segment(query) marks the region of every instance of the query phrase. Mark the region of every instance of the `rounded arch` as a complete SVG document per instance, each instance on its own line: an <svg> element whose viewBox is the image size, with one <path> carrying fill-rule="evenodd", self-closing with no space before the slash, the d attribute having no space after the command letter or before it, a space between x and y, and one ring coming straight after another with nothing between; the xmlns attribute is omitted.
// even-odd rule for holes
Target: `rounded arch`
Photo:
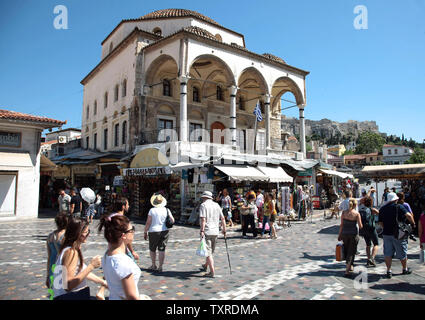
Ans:
<svg viewBox="0 0 425 320"><path fill-rule="evenodd" d="M176 61L172 56L163 54L152 61L148 68L146 72L146 85L150 85L154 84L155 77L162 72L166 72L170 75L170 79L178 77L178 65Z"/></svg>
<svg viewBox="0 0 425 320"><path fill-rule="evenodd" d="M301 90L294 80L286 76L278 78L274 81L271 94L272 94L273 98L271 106L272 110L273 110L279 106L282 95L288 92L292 93L294 95L296 104L300 107L305 104L304 96Z"/></svg>
<svg viewBox="0 0 425 320"><path fill-rule="evenodd" d="M197 110L192 110L189 115L188 118L195 120L204 120L204 116L203 116L202 112L201 112Z"/></svg>
<svg viewBox="0 0 425 320"><path fill-rule="evenodd" d="M157 110L158 110L157 112L158 114L167 115L175 115L175 112L173 108L169 105L165 104L161 104Z"/></svg>
<svg viewBox="0 0 425 320"><path fill-rule="evenodd" d="M199 79L204 76L203 72L199 72L199 69L207 69L207 73L211 75L211 69L216 70L221 70L226 79L226 86L236 85L235 78L234 74L230 68L227 63L220 58L216 56L209 54L204 54L197 57L193 59L189 65L189 73L192 78ZM222 67L222 69L216 68L218 67Z"/></svg>
<svg viewBox="0 0 425 320"><path fill-rule="evenodd" d="M263 75L257 68L253 67L249 67L241 71L237 78L238 80L238 87L241 88L241 86L247 85L251 80L251 82L255 81L258 85L260 90L264 94L269 94L269 90L267 82L264 77Z"/></svg>

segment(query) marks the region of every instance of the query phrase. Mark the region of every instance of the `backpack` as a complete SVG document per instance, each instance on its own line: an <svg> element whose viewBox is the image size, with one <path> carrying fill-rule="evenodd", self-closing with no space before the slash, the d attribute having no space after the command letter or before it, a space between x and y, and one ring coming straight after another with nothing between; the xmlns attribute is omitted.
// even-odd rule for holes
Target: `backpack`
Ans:
<svg viewBox="0 0 425 320"><path fill-rule="evenodd" d="M371 212L370 208L364 206L359 208L359 211L364 230L362 233L364 233L364 231L371 231L372 230L375 228L375 219L372 213Z"/></svg>

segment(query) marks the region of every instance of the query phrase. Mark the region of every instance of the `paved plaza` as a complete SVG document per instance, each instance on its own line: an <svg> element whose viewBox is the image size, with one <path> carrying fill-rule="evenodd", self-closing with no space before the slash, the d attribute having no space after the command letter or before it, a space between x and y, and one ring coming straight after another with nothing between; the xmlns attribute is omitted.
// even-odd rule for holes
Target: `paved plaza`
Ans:
<svg viewBox="0 0 425 320"><path fill-rule="evenodd" d="M228 232L228 244L233 274L230 274L224 239L219 238L215 258L217 278L213 279L203 277L199 267L204 260L195 254L199 239L199 228L178 225L171 229L164 268L161 274L150 273L147 269L151 265L148 249L148 242L143 240L144 225L136 220L133 222L136 228L134 247L141 257L139 264L142 270L142 276L139 283L139 291L155 300L246 300L250 299L287 300L419 300L425 299L425 266L419 264L419 246L417 242L409 241L409 265L413 270L412 275L401 275L401 266L398 260L393 262L393 279L387 279L383 276L386 270L382 254L382 238L376 268L358 270L366 264L364 240L360 240L359 247L360 255L356 257L356 267L360 277L368 282L356 281L343 277L345 263L335 261L334 253L339 224L339 220L323 220L319 213L313 221L293 222L292 227L277 231L279 239L243 239L238 227ZM46 237L55 228L52 214L42 214L38 219L0 223L0 300L48 300L48 294L45 286L46 270ZM84 245L83 252L86 262L95 255L103 255L107 246L106 240L97 231L98 219L91 226L91 232L88 242ZM97 285L90 284L92 296L97 290ZM101 269L94 272L102 276Z"/></svg>

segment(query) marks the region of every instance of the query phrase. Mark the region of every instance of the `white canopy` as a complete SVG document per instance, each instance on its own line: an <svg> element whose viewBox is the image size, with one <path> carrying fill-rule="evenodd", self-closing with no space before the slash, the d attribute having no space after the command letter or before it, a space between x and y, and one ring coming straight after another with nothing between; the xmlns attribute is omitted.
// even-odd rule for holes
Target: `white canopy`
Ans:
<svg viewBox="0 0 425 320"><path fill-rule="evenodd" d="M267 176L269 177L269 182L274 183L284 182L288 182L292 183L293 182L293 178L286 173L280 166L274 167L258 166L257 168Z"/></svg>
<svg viewBox="0 0 425 320"><path fill-rule="evenodd" d="M169 165L170 167L173 171L186 170L190 169L203 167L204 164L203 163L195 164L197 163L180 162L175 165Z"/></svg>
<svg viewBox="0 0 425 320"><path fill-rule="evenodd" d="M347 173L340 172L333 170L320 169L321 172L325 173L325 174L338 176L344 179L347 178L355 179L354 178L354 176L350 174L345 174Z"/></svg>
<svg viewBox="0 0 425 320"><path fill-rule="evenodd" d="M262 173L261 171L254 167L246 165L215 165L215 169L216 168L224 173L229 176L230 180L235 182L248 181L268 181L269 177Z"/></svg>

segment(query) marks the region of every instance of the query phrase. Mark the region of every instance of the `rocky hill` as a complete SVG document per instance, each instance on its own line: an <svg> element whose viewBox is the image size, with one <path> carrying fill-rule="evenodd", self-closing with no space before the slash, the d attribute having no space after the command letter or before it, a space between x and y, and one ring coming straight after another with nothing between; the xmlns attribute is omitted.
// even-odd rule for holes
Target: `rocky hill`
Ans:
<svg viewBox="0 0 425 320"><path fill-rule="evenodd" d="M319 121L305 119L306 129L306 136L313 136L315 135L321 137L321 140L326 141L338 137L351 137L355 140L362 131L369 131L379 133L379 128L375 121L362 121L362 122L351 120L345 123L341 123L327 119L323 119ZM292 135L299 135L300 123L298 118L292 118L282 117L282 129L288 132Z"/></svg>

